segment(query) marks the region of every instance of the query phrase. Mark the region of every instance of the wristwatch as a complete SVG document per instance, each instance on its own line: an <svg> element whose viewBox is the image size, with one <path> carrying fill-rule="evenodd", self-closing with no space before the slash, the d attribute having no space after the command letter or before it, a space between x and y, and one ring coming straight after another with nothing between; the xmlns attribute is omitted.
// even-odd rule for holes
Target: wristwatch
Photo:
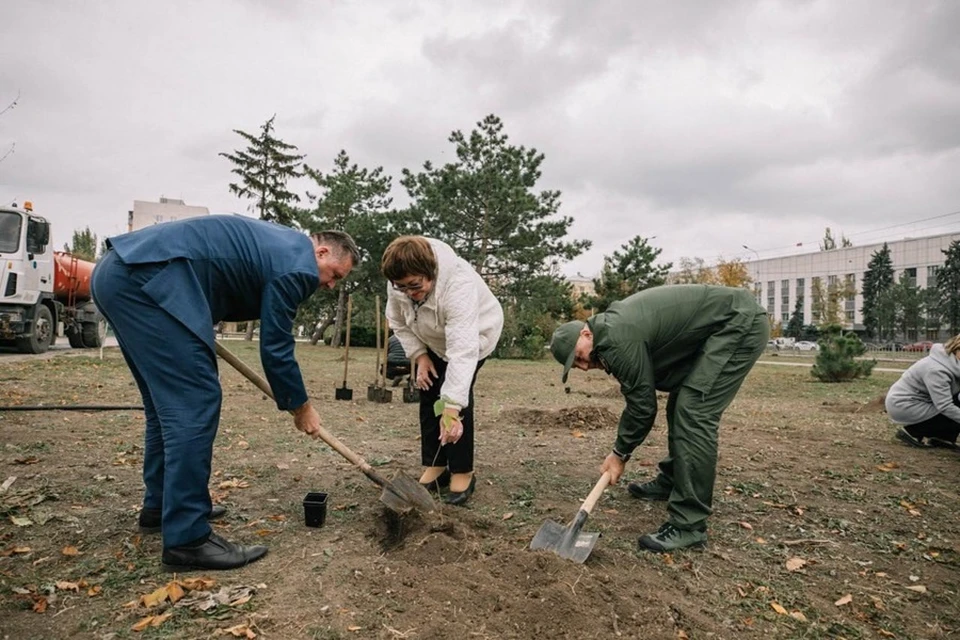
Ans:
<svg viewBox="0 0 960 640"><path fill-rule="evenodd" d="M618 451L615 447L612 452L621 462L625 463L630 460L632 454L628 453L622 453Z"/></svg>

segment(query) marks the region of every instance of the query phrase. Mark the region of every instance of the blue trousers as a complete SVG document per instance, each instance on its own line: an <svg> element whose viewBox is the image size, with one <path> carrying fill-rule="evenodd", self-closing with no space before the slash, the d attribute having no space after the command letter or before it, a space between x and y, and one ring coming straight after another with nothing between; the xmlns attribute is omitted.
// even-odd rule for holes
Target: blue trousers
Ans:
<svg viewBox="0 0 960 640"><path fill-rule="evenodd" d="M213 344L213 322L209 323L210 336L199 336L158 304L143 288L166 269L182 270L191 268L182 261L133 265L124 264L114 251L109 251L95 268L91 283L93 298L115 333L123 354L142 395L146 421L143 470L144 508L161 509L163 545L167 548L180 546L207 536L211 530L207 520L211 507L208 485L210 475L213 444L219 421L222 396ZM209 307L207 299L183 300L194 309ZM193 287L183 286L185 297L192 297Z"/></svg>

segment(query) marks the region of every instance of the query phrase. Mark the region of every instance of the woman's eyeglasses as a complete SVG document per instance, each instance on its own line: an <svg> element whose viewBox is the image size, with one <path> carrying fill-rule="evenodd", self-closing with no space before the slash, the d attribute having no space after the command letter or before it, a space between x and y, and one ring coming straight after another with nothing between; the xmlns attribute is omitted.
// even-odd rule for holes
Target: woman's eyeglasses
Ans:
<svg viewBox="0 0 960 640"><path fill-rule="evenodd" d="M403 293L410 292L415 292L421 290L423 287L423 278L420 278L417 282L405 285L399 285L395 283L391 282L391 286L396 290Z"/></svg>

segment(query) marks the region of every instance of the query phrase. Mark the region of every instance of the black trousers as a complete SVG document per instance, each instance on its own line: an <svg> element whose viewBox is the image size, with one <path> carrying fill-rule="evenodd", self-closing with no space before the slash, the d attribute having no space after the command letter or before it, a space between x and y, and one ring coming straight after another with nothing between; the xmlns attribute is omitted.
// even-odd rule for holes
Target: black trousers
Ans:
<svg viewBox="0 0 960 640"><path fill-rule="evenodd" d="M451 473L468 473L473 471L474 455L474 388L478 372L485 360L479 360L470 385L468 406L460 410L460 417L463 427L463 434L457 442L441 447L439 442L440 428L440 418L434 415L434 404L440 397L440 393L445 377L447 363L435 353L429 350L428 354L438 375L428 390L421 390L419 410L421 437L421 453L423 466L441 466L448 467Z"/></svg>
<svg viewBox="0 0 960 640"><path fill-rule="evenodd" d="M932 418L922 422L910 425L905 425L904 428L909 434L915 438L927 438L931 437L955 443L960 435L960 424L942 414L938 414ZM960 407L960 394L954 398L954 404Z"/></svg>

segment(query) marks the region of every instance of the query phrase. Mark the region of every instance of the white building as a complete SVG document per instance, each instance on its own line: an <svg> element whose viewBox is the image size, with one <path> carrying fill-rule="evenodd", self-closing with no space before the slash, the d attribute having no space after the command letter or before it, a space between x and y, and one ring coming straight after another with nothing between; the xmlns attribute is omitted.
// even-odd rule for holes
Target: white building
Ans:
<svg viewBox="0 0 960 640"><path fill-rule="evenodd" d="M832 283L839 286L849 285L850 290L856 290L855 297L841 301L845 329L862 330L862 280L874 253L882 248L883 242L869 245L834 249L784 257L754 260L746 263L758 302L765 307L774 322L781 322L785 328L793 312L798 296L803 298L804 324L814 324L812 309L814 296L812 292L817 282L824 293ZM916 286L927 288L935 285L936 272L946 259L942 251L948 248L953 241L960 240L960 233L946 234L887 242L896 282L905 270ZM943 338L947 333L940 335L927 335L922 338L933 340ZM921 336L906 336L918 340Z"/></svg>
<svg viewBox="0 0 960 640"><path fill-rule="evenodd" d="M158 203L153 202L134 200L134 209L128 212L128 231L133 231L156 224L201 216L210 214L208 207L185 205L184 200L161 197Z"/></svg>

